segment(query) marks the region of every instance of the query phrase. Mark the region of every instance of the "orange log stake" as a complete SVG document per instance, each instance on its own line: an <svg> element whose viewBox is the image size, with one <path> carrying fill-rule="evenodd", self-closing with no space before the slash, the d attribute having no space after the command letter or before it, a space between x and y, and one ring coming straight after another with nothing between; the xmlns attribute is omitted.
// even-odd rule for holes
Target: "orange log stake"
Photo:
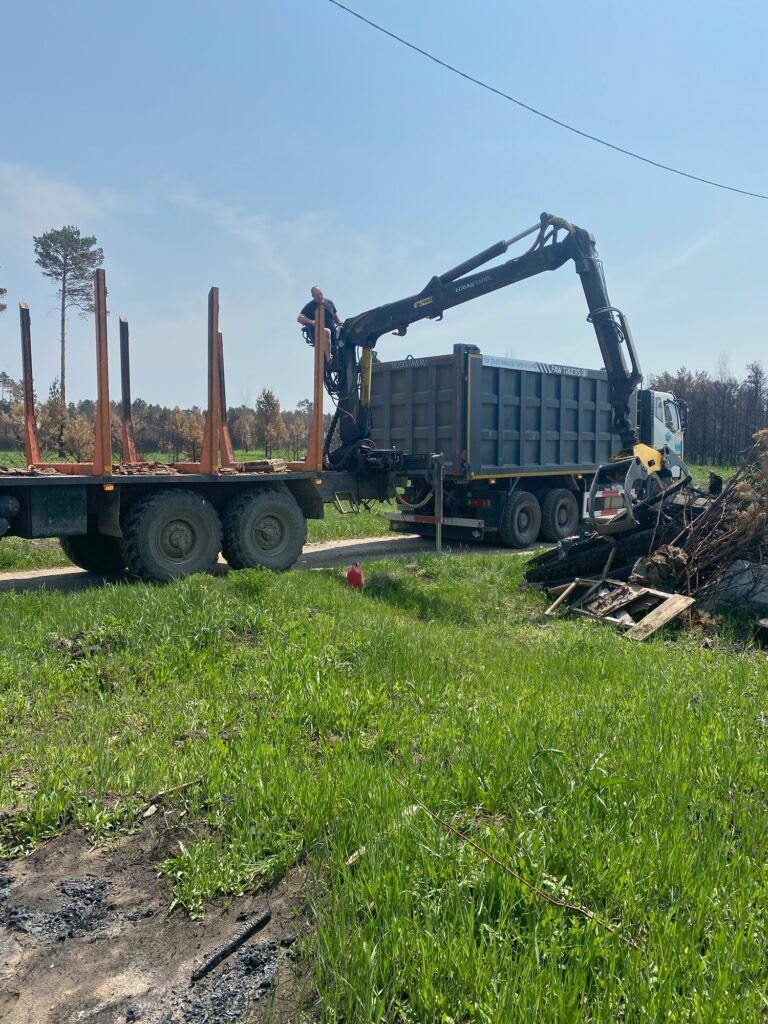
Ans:
<svg viewBox="0 0 768 1024"><path fill-rule="evenodd" d="M208 403L203 446L199 471L206 474L218 473L220 465L219 446L221 427L221 399L220 368L218 353L218 337L219 297L218 288L212 287L209 292L208 309Z"/></svg>
<svg viewBox="0 0 768 1024"><path fill-rule="evenodd" d="M220 448L222 465L228 467L234 464L234 453L228 421L223 350L223 337L221 331L218 331L218 356L220 391L221 420L220 435Z"/></svg>
<svg viewBox="0 0 768 1024"><path fill-rule="evenodd" d="M97 269L94 276L94 291L96 338L97 392L94 456L91 472L93 476L112 475L112 456L109 397L107 333L107 316L105 270Z"/></svg>
<svg viewBox="0 0 768 1024"><path fill-rule="evenodd" d="M326 355L325 322L325 308L323 302L317 306L315 317L314 344L314 383L313 412L309 435L307 455L305 462L305 468L315 471L323 470L323 408L324 386L324 366Z"/></svg>
<svg viewBox="0 0 768 1024"><path fill-rule="evenodd" d="M130 373L129 335L129 326L126 317L120 317L119 321L120 337L122 419L122 459L124 463L133 465L138 462L133 430Z"/></svg>
<svg viewBox="0 0 768 1024"><path fill-rule="evenodd" d="M27 466L39 465L41 461L35 416L31 350L31 334L29 309L27 303L19 303L21 336L24 413L24 431Z"/></svg>

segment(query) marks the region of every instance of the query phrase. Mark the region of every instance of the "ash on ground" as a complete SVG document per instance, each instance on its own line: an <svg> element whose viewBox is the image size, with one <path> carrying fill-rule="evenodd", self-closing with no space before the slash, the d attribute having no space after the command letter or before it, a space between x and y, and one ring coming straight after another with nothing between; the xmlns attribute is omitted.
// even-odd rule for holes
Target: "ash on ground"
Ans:
<svg viewBox="0 0 768 1024"><path fill-rule="evenodd" d="M0 1020L5 1024L226 1024L267 1020L277 1023L297 1020L297 1007L311 997L310 985L291 949L295 935L312 927L305 891L307 877L304 867L297 867L272 888L233 900L220 899L208 906L203 918L191 919L179 910L169 912L172 895L169 883L158 874L158 867L189 835L181 829L175 832L163 811L137 833L118 838L109 848L95 848L80 830L70 829L26 856L0 864ZM271 919L256 940L248 942L192 986L191 974L239 931L241 922L269 909Z"/></svg>
<svg viewBox="0 0 768 1024"><path fill-rule="evenodd" d="M69 879L61 881L56 888L65 901L59 909L50 911L23 905L5 905L0 907L0 924L12 931L22 932L42 939L61 941L92 931L107 921L111 909L105 904L110 886L105 879L87 877L82 879ZM10 887L8 879L4 892L8 892ZM0 875L0 893L4 889Z"/></svg>
<svg viewBox="0 0 768 1024"><path fill-rule="evenodd" d="M259 999L271 990L276 980L278 968L278 947L273 941L247 945L232 956L230 965L196 983L189 994L183 996L173 994L174 1007L160 1019L159 1024L207 1024L242 1021L250 1007Z"/></svg>

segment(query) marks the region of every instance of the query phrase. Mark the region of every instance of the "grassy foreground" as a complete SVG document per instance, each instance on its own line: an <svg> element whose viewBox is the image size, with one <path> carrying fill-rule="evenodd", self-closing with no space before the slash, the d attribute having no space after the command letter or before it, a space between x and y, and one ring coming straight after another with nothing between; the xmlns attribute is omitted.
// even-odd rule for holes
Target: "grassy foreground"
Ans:
<svg viewBox="0 0 768 1024"><path fill-rule="evenodd" d="M544 619L542 596L517 590L525 559L475 555L365 566L368 588L353 593L333 570L279 575L253 570L218 578L197 577L166 587L123 585L75 593L1 594L0 641L0 842L10 855L57 833L68 822L76 821L98 835L137 824L150 796L166 789L183 836L177 855L161 867L175 883L175 901L197 914L213 896L267 885L303 859L311 869L316 930L306 948L308 969L315 974L319 1018L326 1022L697 1021L766 1020L768 868L768 669L764 652L704 649L682 634L635 646L599 624ZM451 834L416 806L397 778L444 819L493 854L502 867ZM545 899L521 881L587 910L612 927Z"/></svg>

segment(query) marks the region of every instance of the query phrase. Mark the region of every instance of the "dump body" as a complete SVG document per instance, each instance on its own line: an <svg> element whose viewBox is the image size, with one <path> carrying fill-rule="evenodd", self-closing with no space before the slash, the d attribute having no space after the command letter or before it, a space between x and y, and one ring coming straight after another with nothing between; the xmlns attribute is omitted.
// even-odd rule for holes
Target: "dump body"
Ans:
<svg viewBox="0 0 768 1024"><path fill-rule="evenodd" d="M619 451L620 439L612 429L613 412L608 377L604 371L484 355L475 346L459 345L448 355L374 364L371 402L372 438L379 449L394 447L406 451L411 479L399 500L400 512L388 514L393 529L432 535L437 525L429 453L440 453L445 475L440 516L445 536L479 541L489 534L508 546L525 547L539 539L553 542L574 534L585 515L585 498L597 469ZM636 396L632 395L629 414L636 420Z"/></svg>
<svg viewBox="0 0 768 1024"><path fill-rule="evenodd" d="M372 437L378 448L396 447L416 456L442 452L446 477L471 479L592 473L618 451L619 440L611 431L612 412L607 375L602 371L484 355L473 346L457 345L451 355L374 363L371 405L373 423Z"/></svg>

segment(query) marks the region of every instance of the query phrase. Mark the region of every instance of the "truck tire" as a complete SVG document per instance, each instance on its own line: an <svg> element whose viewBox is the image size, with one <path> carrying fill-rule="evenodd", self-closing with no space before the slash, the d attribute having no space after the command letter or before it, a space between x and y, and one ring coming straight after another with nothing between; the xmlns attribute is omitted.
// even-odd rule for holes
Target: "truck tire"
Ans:
<svg viewBox="0 0 768 1024"><path fill-rule="evenodd" d="M541 537L547 541L556 542L577 533L579 520L579 510L577 501L572 492L564 488L550 490L546 492L541 503Z"/></svg>
<svg viewBox="0 0 768 1024"><path fill-rule="evenodd" d="M209 571L217 560L221 545L221 524L215 508L201 496L189 490L168 488L148 495L136 501L126 512L122 526L123 536L121 551L129 571L145 581L164 582L196 573Z"/></svg>
<svg viewBox="0 0 768 1024"><path fill-rule="evenodd" d="M90 533L86 535L63 536L59 538L60 546L67 557L77 566L89 572L106 575L121 573L126 565L120 547L120 539L98 533Z"/></svg>
<svg viewBox="0 0 768 1024"><path fill-rule="evenodd" d="M536 541L541 527L541 508L537 499L532 493L525 491L515 491L507 497L501 516L499 524L499 534L503 544L508 547L523 548L527 547Z"/></svg>
<svg viewBox="0 0 768 1024"><path fill-rule="evenodd" d="M307 535L306 519L294 497L287 490L263 487L246 491L232 500L225 509L222 517L223 529L223 555L230 566L235 569L263 566L276 571L284 571L291 567L301 554Z"/></svg>

